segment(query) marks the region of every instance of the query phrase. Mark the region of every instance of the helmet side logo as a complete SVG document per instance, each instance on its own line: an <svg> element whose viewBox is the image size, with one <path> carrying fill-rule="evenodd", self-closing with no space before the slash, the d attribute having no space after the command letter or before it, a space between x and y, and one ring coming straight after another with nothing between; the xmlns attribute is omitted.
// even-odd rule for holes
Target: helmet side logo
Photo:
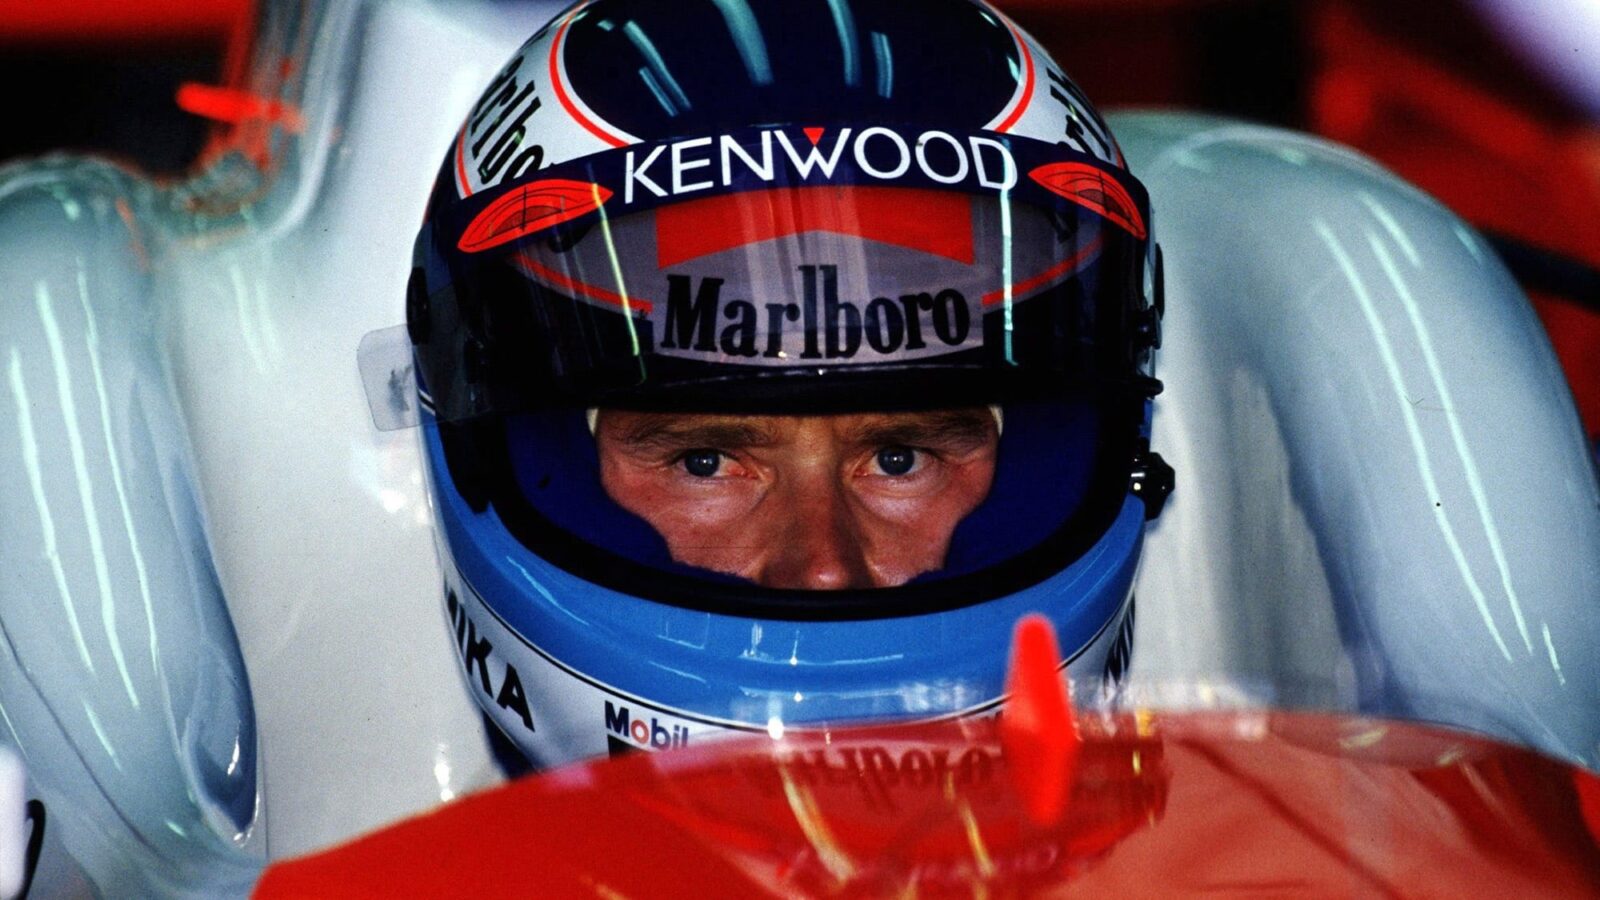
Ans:
<svg viewBox="0 0 1600 900"><path fill-rule="evenodd" d="M1060 143L1119 167L1126 167L1125 161L1109 130L1083 92L1055 64L1047 51L1006 17L1001 16L1014 42L1018 60L1013 63L1016 86L1011 102L985 127L994 131Z"/></svg>
<svg viewBox="0 0 1600 900"><path fill-rule="evenodd" d="M1029 173L1032 179L1053 193L1093 211L1119 226L1140 240L1147 238L1147 227L1131 194L1121 185L1093 166L1081 163L1061 162L1038 166Z"/></svg>
<svg viewBox="0 0 1600 900"><path fill-rule="evenodd" d="M529 121L543 106L532 79L518 79L523 59L518 55L499 73L471 112L456 142L454 166L459 194L465 197L507 173L514 177L527 170L539 168L545 157L541 143L526 140Z"/></svg>
<svg viewBox="0 0 1600 900"><path fill-rule="evenodd" d="M464 231L458 243L459 250L469 253L481 252L598 210L612 195L612 191L598 184L562 179L547 179L526 184L500 197L479 213Z"/></svg>
<svg viewBox="0 0 1600 900"><path fill-rule="evenodd" d="M634 137L608 124L587 105L567 80L563 58L568 27L588 4L579 4L557 23L539 32L496 74L468 116L453 147L451 164L458 196L462 198L532 174L546 167L638 141Z"/></svg>

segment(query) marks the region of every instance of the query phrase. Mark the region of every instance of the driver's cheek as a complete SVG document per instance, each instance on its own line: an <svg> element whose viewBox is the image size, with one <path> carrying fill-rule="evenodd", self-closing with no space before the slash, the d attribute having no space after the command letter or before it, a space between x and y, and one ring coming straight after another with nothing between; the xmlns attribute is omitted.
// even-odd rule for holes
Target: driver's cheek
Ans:
<svg viewBox="0 0 1600 900"><path fill-rule="evenodd" d="M861 492L858 496L862 512L859 529L866 547L868 562L879 584L902 584L917 576L943 567L955 529L987 496L993 477L993 458L987 455L946 467L934 488L907 495Z"/></svg>
<svg viewBox="0 0 1600 900"><path fill-rule="evenodd" d="M856 529L860 536L867 565L877 586L891 586L903 584L919 575L942 567L954 527L971 508L946 490L926 496L885 501L880 498L869 498L858 506Z"/></svg>
<svg viewBox="0 0 1600 900"><path fill-rule="evenodd" d="M653 468L602 464L602 482L606 490L623 508L646 521L667 543L670 556L679 563L747 577L751 559L766 543L758 528L753 528L751 512L760 500L746 485L726 484L710 489L703 485L686 484L672 473Z"/></svg>

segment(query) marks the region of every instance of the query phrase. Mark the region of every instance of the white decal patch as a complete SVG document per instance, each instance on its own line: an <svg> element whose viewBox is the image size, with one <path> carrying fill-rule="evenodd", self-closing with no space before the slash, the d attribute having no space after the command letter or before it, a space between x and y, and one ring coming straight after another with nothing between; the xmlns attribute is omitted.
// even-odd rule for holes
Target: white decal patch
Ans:
<svg viewBox="0 0 1600 900"><path fill-rule="evenodd" d="M756 728L665 707L620 692L565 665L512 631L451 568L446 604L466 687L499 727L536 764L545 767L579 759L637 750L665 750L691 746L698 738L752 731Z"/></svg>
<svg viewBox="0 0 1600 900"><path fill-rule="evenodd" d="M561 56L568 26L582 13L586 3L536 33L498 73L473 108L455 144L453 168L458 192L464 197L539 169L631 143L638 139L602 121L571 89Z"/></svg>
<svg viewBox="0 0 1600 900"><path fill-rule="evenodd" d="M1046 50L1008 19L1002 17L1014 40L1021 58L1015 91L1011 103L984 128L1065 145L1119 167L1125 166L1125 160L1110 131L1083 93L1051 60Z"/></svg>

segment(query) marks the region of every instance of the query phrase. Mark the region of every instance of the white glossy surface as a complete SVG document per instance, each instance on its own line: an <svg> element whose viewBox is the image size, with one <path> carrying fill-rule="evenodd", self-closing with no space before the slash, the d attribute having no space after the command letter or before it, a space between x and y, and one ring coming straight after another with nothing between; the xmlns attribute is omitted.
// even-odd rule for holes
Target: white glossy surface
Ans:
<svg viewBox="0 0 1600 900"><path fill-rule="evenodd" d="M250 883L259 864L250 843L257 830L258 753L247 675L205 545L188 442L153 336L146 243L130 223L132 209L149 196L104 163L58 160L0 176L0 234L8 261L0 275L0 498L0 741L18 749L49 812L48 844L97 861L98 879L132 893L238 893Z"/></svg>
<svg viewBox="0 0 1600 900"><path fill-rule="evenodd" d="M263 746L268 852L275 857L307 852L499 779L484 746L479 715L461 694L441 602L442 590L416 430L381 432L374 426L356 362L357 349L366 334L402 322L412 239L439 161L465 111L499 65L543 18L537 10L521 8L513 22L498 21L482 9L385 3L351 10L349 22L329 23L319 48L329 72L304 102L314 123L300 147L308 159L292 194L249 225L257 232L250 240L213 242L204 234L177 248L164 292L176 313L167 332L178 390L195 442L214 552L251 676Z"/></svg>
<svg viewBox="0 0 1600 900"><path fill-rule="evenodd" d="M255 171L228 157L189 183L163 191L91 165L68 177L45 165L11 176L68 185L96 218L68 227L60 198L44 189L0 229L12 264L0 277L0 446L0 619L0 739L38 749L63 816L45 858L58 892L83 887L61 851L70 850L92 880L150 894L242 892L260 862L333 843L499 779L454 665L416 431L376 428L356 357L364 337L401 323L412 238L440 158L476 92L554 5L349 3L267 9L304 72L304 90L285 88L307 120L303 134L280 138L270 176L251 191L229 186ZM1167 263L1168 306L1153 445L1178 469L1178 490L1151 536L1140 583L1133 673L1137 684L1193 684L1193 701L1312 704L1472 726L1594 765L1600 757L1600 497L1565 384L1526 301L1477 239L1442 208L1351 153L1297 135L1193 117L1125 114L1111 119L1137 174L1150 188ZM238 839L205 801L194 761L228 735L259 735L261 810ZM161 716L123 702L128 692L166 700ZM117 753L137 753L137 774L112 777ZM118 714L97 730L78 707ZM261 80L283 61L270 55L256 65ZM143 874L189 873L182 885Z"/></svg>
<svg viewBox="0 0 1600 900"><path fill-rule="evenodd" d="M0 900L9 900L19 894L24 884L24 865L28 836L28 827L25 816L24 772L20 760L8 748L0 747Z"/></svg>
<svg viewBox="0 0 1600 900"><path fill-rule="evenodd" d="M1141 582L1134 673L1155 680L1236 682L1261 702L1330 706L1470 727L1593 765L1600 759L1600 678L1600 497L1570 394L1534 311L1485 244L1442 206L1351 151L1287 132L1195 117L1124 114L1112 123L1154 199L1167 262L1168 303L1154 443L1179 472L1179 488L1151 536Z"/></svg>

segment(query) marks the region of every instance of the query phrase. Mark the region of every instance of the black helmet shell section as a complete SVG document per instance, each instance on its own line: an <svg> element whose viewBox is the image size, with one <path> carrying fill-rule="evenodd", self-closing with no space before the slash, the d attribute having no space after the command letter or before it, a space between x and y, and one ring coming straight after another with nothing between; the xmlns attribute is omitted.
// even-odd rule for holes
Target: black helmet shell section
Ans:
<svg viewBox="0 0 1600 900"><path fill-rule="evenodd" d="M572 88L600 118L641 139L717 132L730 126L806 122L942 123L952 127L983 128L1008 105L1024 62L1009 29L991 13L968 1L923 3L808 0L781 4L733 2L639 2L599 0L570 28L564 54Z"/></svg>

